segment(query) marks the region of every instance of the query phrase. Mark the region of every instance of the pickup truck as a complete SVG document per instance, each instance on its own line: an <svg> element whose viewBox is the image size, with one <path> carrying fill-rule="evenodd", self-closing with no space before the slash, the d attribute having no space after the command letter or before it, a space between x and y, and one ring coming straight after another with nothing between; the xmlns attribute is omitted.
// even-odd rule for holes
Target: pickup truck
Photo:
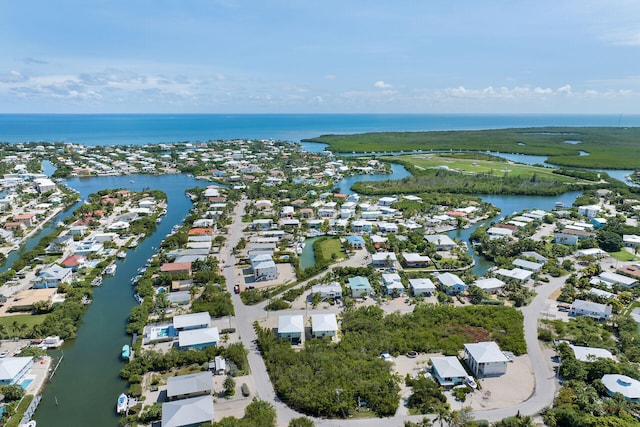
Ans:
<svg viewBox="0 0 640 427"><path fill-rule="evenodd" d="M234 285L234 292L235 294L239 294L240 292L240 286L241 285L238 284Z"/></svg>

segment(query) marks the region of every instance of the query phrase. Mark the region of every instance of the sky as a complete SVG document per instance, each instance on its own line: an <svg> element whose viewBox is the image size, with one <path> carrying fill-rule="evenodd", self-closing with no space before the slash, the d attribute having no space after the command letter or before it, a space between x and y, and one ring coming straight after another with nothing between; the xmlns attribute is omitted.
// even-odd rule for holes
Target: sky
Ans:
<svg viewBox="0 0 640 427"><path fill-rule="evenodd" d="M524 1L502 0L149 0L0 0L0 113L409 113L640 114L640 2L636 0L553 0Z"/></svg>

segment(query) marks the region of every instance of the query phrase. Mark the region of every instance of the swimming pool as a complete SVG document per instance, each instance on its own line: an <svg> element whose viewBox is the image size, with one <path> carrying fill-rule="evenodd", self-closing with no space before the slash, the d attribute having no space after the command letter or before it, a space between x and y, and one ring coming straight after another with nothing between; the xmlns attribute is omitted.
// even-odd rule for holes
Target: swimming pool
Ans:
<svg viewBox="0 0 640 427"><path fill-rule="evenodd" d="M21 388L22 387L25 391L31 383L32 383L33 379L24 379L20 384Z"/></svg>

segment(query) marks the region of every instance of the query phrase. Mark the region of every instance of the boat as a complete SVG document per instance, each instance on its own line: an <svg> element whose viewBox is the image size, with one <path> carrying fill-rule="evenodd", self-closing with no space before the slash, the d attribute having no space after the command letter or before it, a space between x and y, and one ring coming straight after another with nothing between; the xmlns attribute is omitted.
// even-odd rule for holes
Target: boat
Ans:
<svg viewBox="0 0 640 427"><path fill-rule="evenodd" d="M119 414L122 414L126 412L128 404L128 397L123 393L118 397L117 402L116 412Z"/></svg>
<svg viewBox="0 0 640 427"><path fill-rule="evenodd" d="M121 352L121 358L124 360L129 360L131 352L130 350L130 346L125 344L126 345L123 345Z"/></svg>
<svg viewBox="0 0 640 427"><path fill-rule="evenodd" d="M20 425L23 427L36 427L36 422L35 420L31 420L25 424Z"/></svg>
<svg viewBox="0 0 640 427"><path fill-rule="evenodd" d="M564 203L560 201L559 201L555 203L555 207L557 208L561 208L564 207Z"/></svg>
<svg viewBox="0 0 640 427"><path fill-rule="evenodd" d="M117 252L116 257L122 259L126 258L126 252L122 251L118 251L120 252Z"/></svg>
<svg viewBox="0 0 640 427"><path fill-rule="evenodd" d="M473 389L477 389L477 385L473 377L469 376L468 375L465 379L465 384Z"/></svg>
<svg viewBox="0 0 640 427"><path fill-rule="evenodd" d="M111 275L115 274L116 268L117 268L116 264L112 263L106 267L104 271L106 275Z"/></svg>

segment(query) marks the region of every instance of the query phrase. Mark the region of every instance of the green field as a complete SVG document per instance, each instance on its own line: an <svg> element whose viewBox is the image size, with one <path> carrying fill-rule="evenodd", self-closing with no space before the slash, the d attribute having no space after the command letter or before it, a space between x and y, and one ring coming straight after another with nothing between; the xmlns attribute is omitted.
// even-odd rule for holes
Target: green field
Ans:
<svg viewBox="0 0 640 427"><path fill-rule="evenodd" d="M350 135L325 135L303 141L319 142L329 144L328 150L342 153L359 152L363 153L391 151L440 150L496 151L500 152L550 156L548 162L557 165L587 168L620 169L633 169L640 168L640 128L594 127L541 127L539 128L525 128L467 131L395 132L370 133ZM580 150L590 154L585 156L580 156Z"/></svg>
<svg viewBox="0 0 640 427"><path fill-rule="evenodd" d="M501 159L482 159L464 158L452 157L445 153L440 153L436 154L424 154L410 155L395 157L384 157L383 159L390 161L402 160L403 164L409 163L418 170L435 169L446 169L461 173L472 174L490 174L496 176L520 176L524 178L530 178L535 175L540 178L569 183L593 183L592 181L580 180L574 178L553 173L553 169L508 162Z"/></svg>
<svg viewBox="0 0 640 427"><path fill-rule="evenodd" d="M613 252L609 253L609 255L619 261L627 262L628 261L632 261L636 260L640 258L634 255L623 249L617 252Z"/></svg>
<svg viewBox="0 0 640 427"><path fill-rule="evenodd" d="M14 324L20 325L25 324L30 328L43 322L47 316L46 314L35 315L23 314L19 315L15 315L7 316L0 317L0 326L4 326L8 328L12 328Z"/></svg>
<svg viewBox="0 0 640 427"><path fill-rule="evenodd" d="M347 254L343 251L341 242L337 237L328 239L316 242L318 246L318 250L322 253L323 257L328 260L345 258ZM315 250L315 244L314 247Z"/></svg>

